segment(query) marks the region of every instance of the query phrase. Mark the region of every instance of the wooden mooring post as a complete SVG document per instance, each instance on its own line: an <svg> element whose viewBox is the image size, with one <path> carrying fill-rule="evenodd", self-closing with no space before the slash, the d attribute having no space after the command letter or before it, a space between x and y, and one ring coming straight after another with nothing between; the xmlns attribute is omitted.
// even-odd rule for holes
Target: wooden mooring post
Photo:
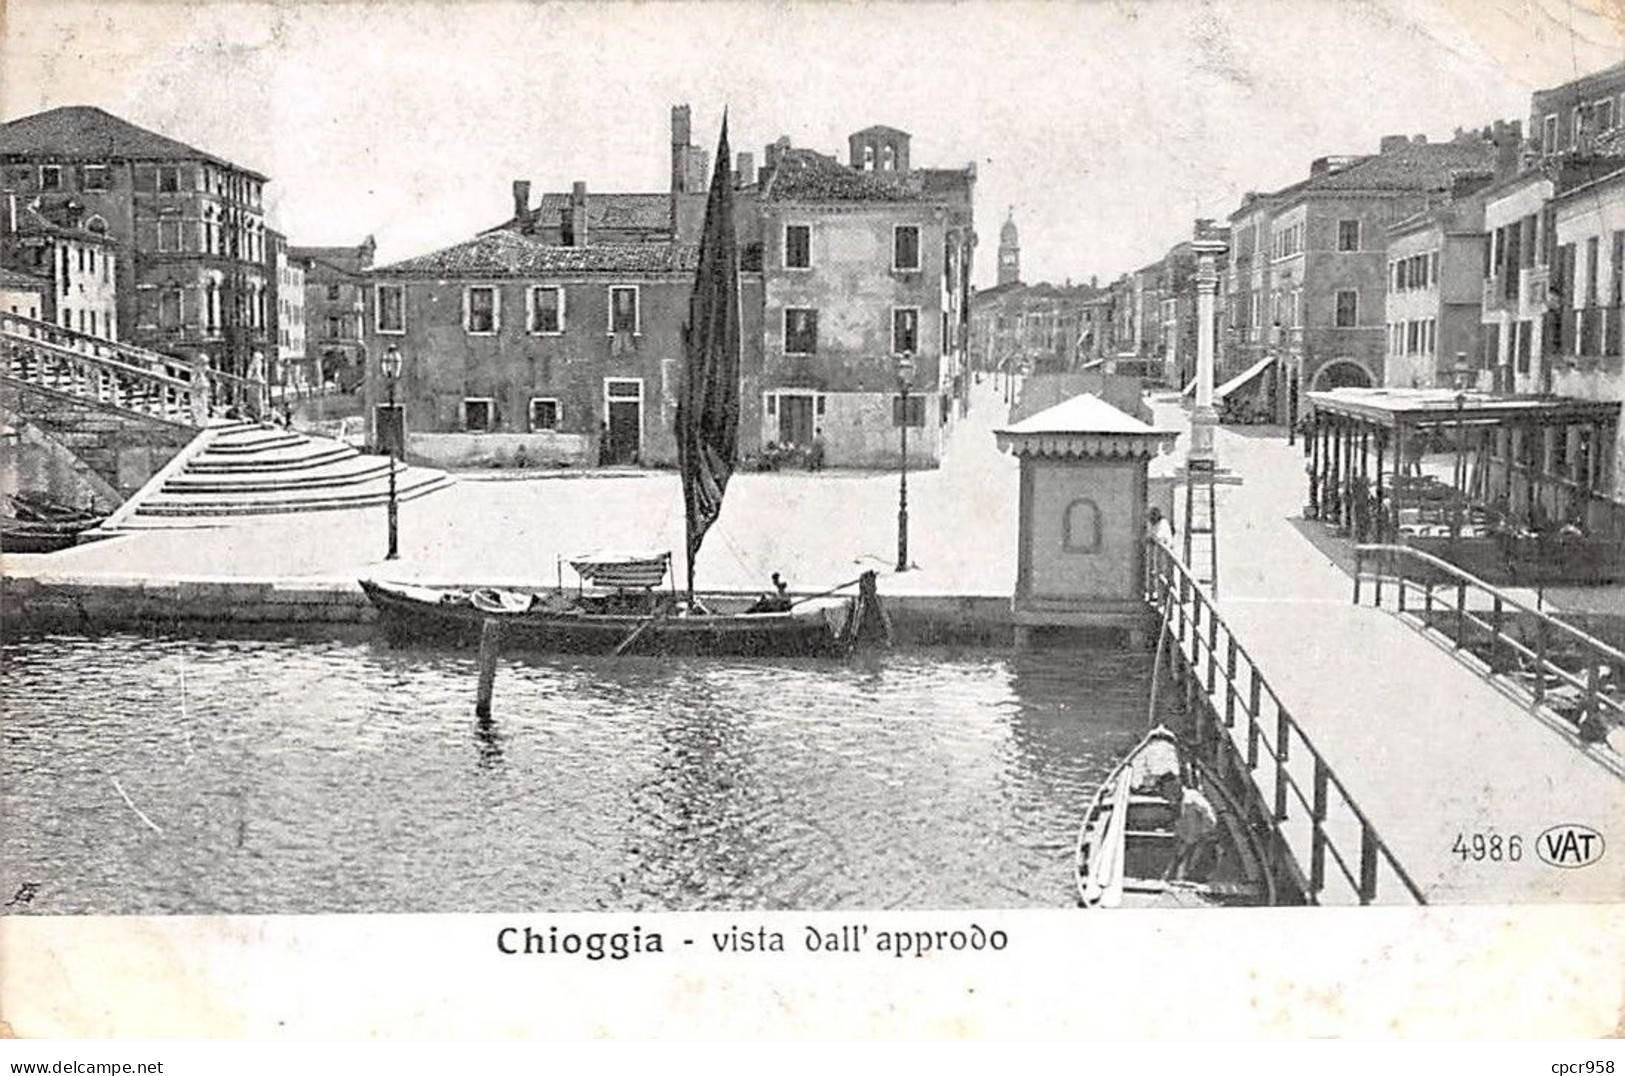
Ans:
<svg viewBox="0 0 1625 1076"><path fill-rule="evenodd" d="M500 644L501 625L495 619L488 617L483 620L481 631L478 663L478 679L475 712L477 717L486 718L490 717L494 685L494 680Z"/></svg>

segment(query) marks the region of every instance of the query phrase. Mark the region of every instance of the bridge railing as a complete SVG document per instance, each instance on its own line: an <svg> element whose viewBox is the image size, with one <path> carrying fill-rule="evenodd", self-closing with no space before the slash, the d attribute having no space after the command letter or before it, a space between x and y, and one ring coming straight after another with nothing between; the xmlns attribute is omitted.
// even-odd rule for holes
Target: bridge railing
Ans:
<svg viewBox="0 0 1625 1076"><path fill-rule="evenodd" d="M1521 600L1432 554L1405 545L1358 545L1352 599L1360 605L1368 583L1373 605L1384 608L1387 600L1398 613L1414 616L1429 630L1446 637L1457 652L1466 650L1485 663L1493 674L1513 680L1528 691L1533 706L1544 707L1574 725L1583 740L1602 739L1614 727L1625 725L1625 652Z"/></svg>
<svg viewBox="0 0 1625 1076"><path fill-rule="evenodd" d="M46 323L0 313L0 372L16 380L183 426L200 426L208 414L200 405L199 385L149 361L128 362L128 349Z"/></svg>
<svg viewBox="0 0 1625 1076"><path fill-rule="evenodd" d="M1346 787L1265 678L1259 666L1219 615L1210 592L1191 576L1185 566L1165 545L1151 541L1148 545L1147 599L1163 616L1163 629L1182 655L1198 702L1205 702L1215 725L1221 725L1246 767L1280 837L1299 865L1307 864L1306 897L1317 904L1355 900L1365 906L1392 892L1401 900L1425 905L1426 899Z"/></svg>

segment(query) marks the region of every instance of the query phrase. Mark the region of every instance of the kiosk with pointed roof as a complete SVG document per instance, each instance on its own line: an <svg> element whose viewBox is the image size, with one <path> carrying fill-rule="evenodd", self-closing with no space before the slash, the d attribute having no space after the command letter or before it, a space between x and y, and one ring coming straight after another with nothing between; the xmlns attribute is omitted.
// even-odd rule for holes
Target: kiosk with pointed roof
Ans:
<svg viewBox="0 0 1625 1076"><path fill-rule="evenodd" d="M1020 459L1018 569L1012 608L1018 647L1031 643L1035 628L1114 629L1126 632L1134 644L1143 641L1152 617L1143 597L1149 460L1174 444L1176 432L1152 427L1091 394L1081 394L994 433L1000 447Z"/></svg>

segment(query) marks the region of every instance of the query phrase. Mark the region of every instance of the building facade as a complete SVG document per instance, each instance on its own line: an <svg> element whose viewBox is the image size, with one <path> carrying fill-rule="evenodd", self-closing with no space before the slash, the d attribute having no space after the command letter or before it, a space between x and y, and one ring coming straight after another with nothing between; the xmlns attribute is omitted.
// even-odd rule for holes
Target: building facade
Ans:
<svg viewBox="0 0 1625 1076"><path fill-rule="evenodd" d="M37 206L48 219L60 212L76 214L85 229L108 237L117 253L111 284L117 295L116 327L121 340L203 362L213 368L242 376L265 359L270 340L263 201L264 175L90 107L74 106L50 110L0 125L0 185Z"/></svg>
<svg viewBox="0 0 1625 1076"><path fill-rule="evenodd" d="M1528 134L1532 153L1543 159L1613 150L1625 125L1625 61L1555 87L1538 91L1532 95Z"/></svg>
<svg viewBox="0 0 1625 1076"><path fill-rule="evenodd" d="M50 283L30 274L0 266L0 312L40 321Z"/></svg>
<svg viewBox="0 0 1625 1076"><path fill-rule="evenodd" d="M274 299L271 330L275 343L275 362L269 373L269 382L283 392L306 389L312 384L306 356L305 276L309 261L290 254L286 238L276 231L268 231L271 258L270 265Z"/></svg>
<svg viewBox="0 0 1625 1076"><path fill-rule="evenodd" d="M110 340L119 340L117 277L119 261L116 245L106 234L83 227L76 212L58 204L55 221L31 206L19 206L15 197L6 196L0 210L0 266L42 281L46 284L36 308L38 318L69 329Z"/></svg>
<svg viewBox="0 0 1625 1076"><path fill-rule="evenodd" d="M693 245L644 243L559 247L503 228L446 249L370 271L366 344L375 358L395 346L404 359L399 391L413 456L444 464L675 464L674 420L684 356L682 336L698 253ZM744 274L744 309L760 309L760 274ZM387 397L387 388L372 376L367 391L368 414ZM746 316L747 364L752 363L748 340L761 338L761 325Z"/></svg>
<svg viewBox="0 0 1625 1076"><path fill-rule="evenodd" d="M1385 316L1387 331L1383 384L1393 387L1452 387L1458 366L1462 371L1479 366L1482 305L1485 293L1483 266L1485 262L1484 198L1472 195L1392 225L1387 234L1388 276Z"/></svg>
<svg viewBox="0 0 1625 1076"><path fill-rule="evenodd" d="M357 391L365 377L368 355L365 328L368 276L375 250L372 235L356 246L289 246L288 259L303 266L304 352L307 379L315 386L329 386L345 393Z"/></svg>
<svg viewBox="0 0 1625 1076"><path fill-rule="evenodd" d="M1562 322L1561 346L1553 357L1552 388L1557 395L1597 401L1625 401L1625 245L1625 167L1599 179L1579 185L1555 198L1552 205L1556 248L1565 281L1557 294ZM1579 489L1625 503L1625 421L1615 420L1614 428L1574 426L1550 432L1545 448L1549 461L1548 470L1560 474Z"/></svg>
<svg viewBox="0 0 1625 1076"><path fill-rule="evenodd" d="M761 399L760 445L805 445L820 437L833 466L883 466L895 464L900 454L899 422L918 431L909 440L910 459L923 464L939 461L946 428L964 397L970 329L970 279L975 242L971 210L975 170L908 169L907 135L887 128L894 168L885 168L885 145L875 156L881 167L868 167L874 140L861 137L855 135L849 147L856 156L849 164L780 141L769 147L759 194L763 285L762 362L759 374L745 372L745 395ZM905 370L910 375L906 411L900 394Z"/></svg>

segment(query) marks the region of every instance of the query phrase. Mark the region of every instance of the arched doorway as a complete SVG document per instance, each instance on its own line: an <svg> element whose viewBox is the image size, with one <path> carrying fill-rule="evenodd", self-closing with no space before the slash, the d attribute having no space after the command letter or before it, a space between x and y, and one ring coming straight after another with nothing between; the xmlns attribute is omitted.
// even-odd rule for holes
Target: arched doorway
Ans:
<svg viewBox="0 0 1625 1076"><path fill-rule="evenodd" d="M1367 368L1357 360L1345 358L1338 358L1325 363L1316 371L1312 384L1312 390L1319 391L1348 387L1359 388L1369 388L1375 386L1375 379Z"/></svg>

